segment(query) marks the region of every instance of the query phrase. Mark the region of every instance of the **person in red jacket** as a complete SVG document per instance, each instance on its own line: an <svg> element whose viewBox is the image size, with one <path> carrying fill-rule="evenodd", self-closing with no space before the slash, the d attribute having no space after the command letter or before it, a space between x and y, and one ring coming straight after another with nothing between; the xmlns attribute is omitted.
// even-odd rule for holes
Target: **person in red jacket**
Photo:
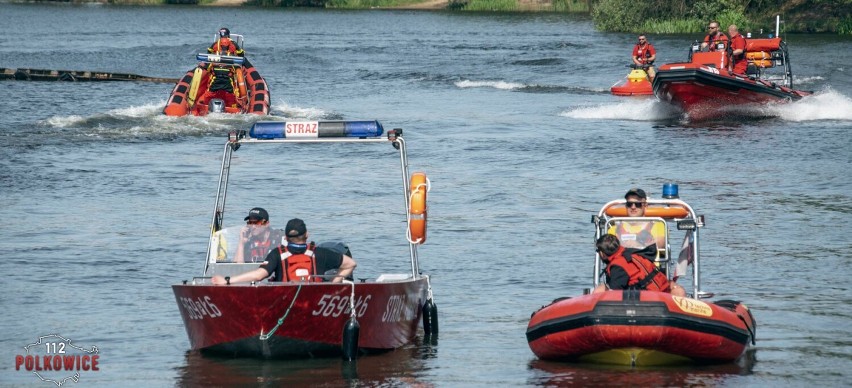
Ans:
<svg viewBox="0 0 852 388"><path fill-rule="evenodd" d="M649 79L652 83L655 76L655 70L653 66L653 63L656 58L656 52L654 47L647 40L646 36L644 34L638 36L638 42L634 47L632 55L632 61L636 67L645 69L649 77Z"/></svg>
<svg viewBox="0 0 852 388"><path fill-rule="evenodd" d="M600 284L595 288L594 293L612 290L635 289L653 291L668 292L676 296L685 296L685 290L674 282L668 280L666 276L656 265L653 260L657 247L653 245L647 249L627 249L621 246L617 236L606 234L597 239L596 246L601 258L607 265L605 270L606 282Z"/></svg>
<svg viewBox="0 0 852 388"><path fill-rule="evenodd" d="M224 27L218 30L218 38L208 49L208 53L220 55L240 56L244 56L244 52L237 44L237 43L230 39L230 33L229 29Z"/></svg>
<svg viewBox="0 0 852 388"><path fill-rule="evenodd" d="M719 30L720 23L714 20L709 23L708 28L708 35L706 35L701 45L702 50L706 49L711 52L716 51L723 51L727 49L729 41L727 36Z"/></svg>
<svg viewBox="0 0 852 388"><path fill-rule="evenodd" d="M733 73L741 74L745 74L747 69L746 50L746 42L744 37L740 34L736 25L733 24L728 27L728 32L730 39L731 58L732 70Z"/></svg>

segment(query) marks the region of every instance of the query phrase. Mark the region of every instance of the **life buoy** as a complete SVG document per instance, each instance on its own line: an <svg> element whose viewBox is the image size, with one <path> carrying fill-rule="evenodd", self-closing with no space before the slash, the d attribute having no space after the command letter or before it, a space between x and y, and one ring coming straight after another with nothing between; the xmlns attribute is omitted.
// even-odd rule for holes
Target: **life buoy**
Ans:
<svg viewBox="0 0 852 388"><path fill-rule="evenodd" d="M645 211L644 217L678 218L685 218L689 216L689 212L686 208L673 206L669 207L660 207L648 206ZM619 207L613 206L605 210L606 215L614 217L627 217L627 208L620 206Z"/></svg>
<svg viewBox="0 0 852 388"><path fill-rule="evenodd" d="M247 95L246 85L244 73L244 68L237 68L235 72L237 87L235 90L235 94L240 101L244 102Z"/></svg>
<svg viewBox="0 0 852 388"><path fill-rule="evenodd" d="M413 244L422 244L426 241L427 219L427 193L430 187L430 183L425 173L420 172L416 172L411 175L410 182L409 204L408 225L408 239Z"/></svg>
<svg viewBox="0 0 852 388"><path fill-rule="evenodd" d="M747 52L745 57L749 60L756 60L771 59L771 57L770 53L763 51L759 51L755 52Z"/></svg>

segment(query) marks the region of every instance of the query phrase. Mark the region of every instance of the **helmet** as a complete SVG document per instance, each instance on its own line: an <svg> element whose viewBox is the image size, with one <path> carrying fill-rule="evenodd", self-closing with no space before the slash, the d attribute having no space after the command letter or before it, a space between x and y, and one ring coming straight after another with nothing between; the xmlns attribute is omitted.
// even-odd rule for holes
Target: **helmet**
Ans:
<svg viewBox="0 0 852 388"><path fill-rule="evenodd" d="M224 27L219 29L218 33L220 37L228 37L230 36L230 32L228 28L224 28Z"/></svg>

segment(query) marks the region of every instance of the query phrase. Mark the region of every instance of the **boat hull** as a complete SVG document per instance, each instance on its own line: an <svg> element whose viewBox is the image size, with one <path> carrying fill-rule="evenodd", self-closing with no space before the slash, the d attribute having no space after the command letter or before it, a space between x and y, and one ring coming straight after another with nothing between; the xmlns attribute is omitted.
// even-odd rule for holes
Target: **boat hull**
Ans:
<svg viewBox="0 0 852 388"><path fill-rule="evenodd" d="M612 86L611 91L612 94L618 96L648 96L653 95L653 90L651 82L648 79L647 73L643 70L634 68L624 81Z"/></svg>
<svg viewBox="0 0 852 388"><path fill-rule="evenodd" d="M530 348L540 359L584 361L611 364L642 366L694 363L724 363L736 361L754 341L755 321L745 305L732 301L710 303L688 298L680 298L667 293L648 291L627 290L605 292L556 301L533 314L526 333Z"/></svg>
<svg viewBox="0 0 852 388"><path fill-rule="evenodd" d="M657 73L653 83L653 93L659 100L670 104L678 108L693 120L704 120L723 117L728 113L748 114L750 108L769 104L784 103L798 100L811 93L791 89L767 81L755 80L705 65L687 64L669 64L661 67Z"/></svg>
<svg viewBox="0 0 852 388"><path fill-rule="evenodd" d="M173 285L173 291L193 350L236 356L275 358L309 357L341 354L344 328L350 319L349 301L353 285L325 283L263 283L253 284L236 284L228 286L196 285ZM416 334L427 294L427 281L425 277L411 280L379 283L356 283L354 293L355 317L359 324L358 348L364 351L378 351L394 349L411 341Z"/></svg>

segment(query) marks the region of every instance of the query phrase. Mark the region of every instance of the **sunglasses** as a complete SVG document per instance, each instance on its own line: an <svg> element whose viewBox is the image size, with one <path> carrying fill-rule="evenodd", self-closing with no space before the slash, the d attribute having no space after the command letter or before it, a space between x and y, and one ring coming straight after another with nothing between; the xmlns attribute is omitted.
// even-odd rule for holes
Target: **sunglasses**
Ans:
<svg viewBox="0 0 852 388"><path fill-rule="evenodd" d="M247 223L245 224L250 225L259 225L263 224L264 221L262 220L249 220L245 222Z"/></svg>
<svg viewBox="0 0 852 388"><path fill-rule="evenodd" d="M625 207L628 208L632 208L630 207L637 208L641 208L645 205L644 204L643 202L626 202Z"/></svg>
<svg viewBox="0 0 852 388"><path fill-rule="evenodd" d="M716 29L719 27L717 26L708 26L707 29Z"/></svg>

